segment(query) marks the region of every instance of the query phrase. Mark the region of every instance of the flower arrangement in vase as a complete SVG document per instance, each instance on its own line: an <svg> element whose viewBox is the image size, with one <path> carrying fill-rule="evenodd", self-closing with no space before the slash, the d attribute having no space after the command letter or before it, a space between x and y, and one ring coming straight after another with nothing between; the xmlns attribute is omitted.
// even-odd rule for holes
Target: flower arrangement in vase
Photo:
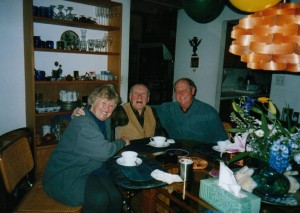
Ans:
<svg viewBox="0 0 300 213"><path fill-rule="evenodd" d="M235 152L235 156L227 162L229 164L236 161L249 157L257 159L264 165L268 167L268 171L285 175L291 184L289 192L295 192L300 188L298 181L290 175L298 175L300 160L300 130L296 126L290 127L292 126L285 127L278 118L277 110L275 105L269 98L263 97L257 98L243 97L238 100L232 102L233 111L230 116L231 120L235 125L235 127L226 130L234 134L233 140L231 145L235 145L235 149L231 149L231 152ZM262 180L255 179L255 177L263 178L262 173L253 177L257 183ZM266 185L265 182L260 185ZM274 186L269 188L273 190Z"/></svg>

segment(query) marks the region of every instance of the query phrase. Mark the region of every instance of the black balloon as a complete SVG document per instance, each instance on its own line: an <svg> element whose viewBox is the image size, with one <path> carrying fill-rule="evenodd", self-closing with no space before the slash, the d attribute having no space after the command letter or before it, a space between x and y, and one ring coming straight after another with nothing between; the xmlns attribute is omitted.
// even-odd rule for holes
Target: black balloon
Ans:
<svg viewBox="0 0 300 213"><path fill-rule="evenodd" d="M211 21L218 17L224 8L225 4L225 0L182 0L182 2L183 8L189 17L196 21L200 23L206 23Z"/></svg>

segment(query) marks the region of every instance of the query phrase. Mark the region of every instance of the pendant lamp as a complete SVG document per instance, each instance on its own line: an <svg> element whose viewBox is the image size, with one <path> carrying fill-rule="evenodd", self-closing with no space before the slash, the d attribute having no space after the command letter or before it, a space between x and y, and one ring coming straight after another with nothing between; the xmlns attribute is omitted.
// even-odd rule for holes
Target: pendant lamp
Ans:
<svg viewBox="0 0 300 213"><path fill-rule="evenodd" d="M279 71L300 72L300 3L280 3L275 6L259 12L247 16L239 21L238 25L234 26L230 36L234 39L229 49L230 53L241 56L241 61L247 63L247 67L251 69L255 69L275 71Z"/></svg>

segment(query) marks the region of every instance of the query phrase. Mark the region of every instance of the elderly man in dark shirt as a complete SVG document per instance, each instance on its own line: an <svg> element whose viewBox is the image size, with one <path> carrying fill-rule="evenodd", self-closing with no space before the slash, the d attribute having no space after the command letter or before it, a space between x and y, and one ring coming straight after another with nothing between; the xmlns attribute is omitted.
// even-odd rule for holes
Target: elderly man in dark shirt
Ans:
<svg viewBox="0 0 300 213"><path fill-rule="evenodd" d="M163 103L154 107L160 120L162 125L167 132L170 138L174 139L189 140L193 140L211 143L215 143L219 141L227 140L228 138L223 125L216 110L211 106L194 98L197 89L196 86L192 80L188 78L181 78L174 83L174 91L176 102Z"/></svg>

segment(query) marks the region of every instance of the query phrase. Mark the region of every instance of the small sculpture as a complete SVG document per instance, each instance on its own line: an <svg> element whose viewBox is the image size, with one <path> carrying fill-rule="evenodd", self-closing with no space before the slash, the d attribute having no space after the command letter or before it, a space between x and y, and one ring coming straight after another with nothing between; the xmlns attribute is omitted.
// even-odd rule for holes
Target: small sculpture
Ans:
<svg viewBox="0 0 300 213"><path fill-rule="evenodd" d="M201 38L199 41L197 37L192 37L194 38L190 39L189 40L190 45L193 47L193 52L192 56L197 56L196 51L197 51L197 47L198 47L202 40Z"/></svg>

